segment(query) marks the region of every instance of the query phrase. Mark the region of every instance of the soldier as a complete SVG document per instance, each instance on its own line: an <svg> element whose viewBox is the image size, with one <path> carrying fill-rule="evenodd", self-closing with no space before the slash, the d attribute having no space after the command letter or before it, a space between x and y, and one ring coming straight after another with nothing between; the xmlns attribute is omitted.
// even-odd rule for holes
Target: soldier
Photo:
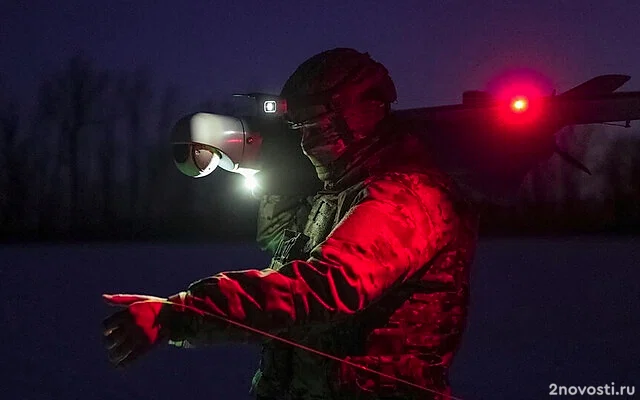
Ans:
<svg viewBox="0 0 640 400"><path fill-rule="evenodd" d="M227 340L259 341L263 347L261 362L251 387L258 399L449 399L448 371L464 331L469 293L469 271L477 240L477 212L451 179L431 164L418 138L398 130L389 109L396 98L396 89L385 67L364 53L340 48L317 54L300 65L282 88L283 98L322 98L327 102L293 102L287 114L301 135L301 147L314 166L325 188L312 198L267 196L262 200L258 239L263 248L273 252L273 260L267 269L223 272L196 282L167 300L143 295L104 295L109 303L126 307L105 320L105 338L110 360L116 365L126 365L162 342L191 346ZM345 363L275 339L274 335L346 361ZM209 315L223 316L227 322Z"/></svg>

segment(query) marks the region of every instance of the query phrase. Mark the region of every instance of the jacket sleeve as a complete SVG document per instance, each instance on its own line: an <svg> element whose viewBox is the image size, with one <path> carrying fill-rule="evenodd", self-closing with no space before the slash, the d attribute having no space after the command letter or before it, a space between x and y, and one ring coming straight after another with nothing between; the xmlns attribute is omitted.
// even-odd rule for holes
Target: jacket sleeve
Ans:
<svg viewBox="0 0 640 400"><path fill-rule="evenodd" d="M447 192L430 183L428 175L394 173L385 175L366 186L357 202L325 240L314 249L309 259L292 261L277 271L268 269L225 272L196 282L190 286L185 300L189 305L265 332L276 334L289 328L306 324L329 323L362 310L377 300L389 289L403 282L431 260L450 240L455 230L456 219Z"/></svg>

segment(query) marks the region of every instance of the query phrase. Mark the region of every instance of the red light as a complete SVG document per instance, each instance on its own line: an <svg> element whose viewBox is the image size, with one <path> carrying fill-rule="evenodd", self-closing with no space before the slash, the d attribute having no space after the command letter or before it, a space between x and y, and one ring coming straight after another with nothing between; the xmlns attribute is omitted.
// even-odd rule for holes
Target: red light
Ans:
<svg viewBox="0 0 640 400"><path fill-rule="evenodd" d="M551 81L540 73L530 69L512 69L499 74L488 83L486 89L493 97L497 104L495 117L497 123L517 130L521 129L524 131L527 125L532 128L538 124L544 122L545 110L545 96L550 93L553 86Z"/></svg>
<svg viewBox="0 0 640 400"><path fill-rule="evenodd" d="M498 103L499 105L497 109L497 118L503 123L510 125L525 125L539 122L543 112L543 104L542 97L531 97L524 95L511 96L507 101Z"/></svg>
<svg viewBox="0 0 640 400"><path fill-rule="evenodd" d="M529 107L529 103L527 98L523 97L516 97L511 101L510 106L512 111L516 113L522 113L526 111Z"/></svg>

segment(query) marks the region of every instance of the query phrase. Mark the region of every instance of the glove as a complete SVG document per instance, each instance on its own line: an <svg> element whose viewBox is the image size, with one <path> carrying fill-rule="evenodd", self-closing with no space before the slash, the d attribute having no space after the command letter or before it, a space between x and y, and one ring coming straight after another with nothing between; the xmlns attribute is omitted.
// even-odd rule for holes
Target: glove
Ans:
<svg viewBox="0 0 640 400"><path fill-rule="evenodd" d="M167 341L168 331L164 328L175 313L170 306L164 304L168 299L144 295L118 294L110 295L105 293L102 298L110 305L115 306L126 307L105 319L103 323L104 327L103 333L105 349L107 349L109 361L117 367L125 366L144 355L159 344ZM180 296L176 295L168 300L174 301Z"/></svg>

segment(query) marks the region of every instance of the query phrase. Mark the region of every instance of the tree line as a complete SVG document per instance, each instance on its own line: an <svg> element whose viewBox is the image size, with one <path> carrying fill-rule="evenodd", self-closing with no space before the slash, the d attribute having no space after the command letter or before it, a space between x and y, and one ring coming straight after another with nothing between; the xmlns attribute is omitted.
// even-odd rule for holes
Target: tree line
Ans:
<svg viewBox="0 0 640 400"><path fill-rule="evenodd" d="M2 237L6 239L36 239L139 238L188 234L198 231L197 225L220 224L225 221L223 201L205 193L208 187L228 185L229 176L214 176L204 184L182 176L173 165L169 140L171 125L184 113L199 108L222 112L228 111L229 104L205 100L194 106L186 103L177 88L169 87L159 90L149 70L110 71L97 67L88 57L77 55L58 71L43 79L33 105L22 106L3 89L0 96L0 217Z"/></svg>
<svg viewBox="0 0 640 400"><path fill-rule="evenodd" d="M239 191L240 179L232 174L214 174L206 179L195 180L182 176L173 165L169 143L170 127L184 113L199 110L224 113L234 111L231 103L208 99L189 105L174 86L160 89L149 70L111 71L100 68L86 56L79 55L70 59L64 67L43 79L33 105L18 104L0 80L0 233L5 240L167 239L197 238L218 240L248 239L254 235L256 202ZM519 202L513 207L486 207L483 228L486 232L535 233L574 230L614 230L634 229L640 226L640 129L600 125L567 128L558 135L561 145L590 168L594 175L588 176L555 157L532 171L522 189Z"/></svg>
<svg viewBox="0 0 640 400"><path fill-rule="evenodd" d="M555 155L548 161L537 166L527 177L520 191L519 201L511 207L492 207L487 212L491 218L485 218L486 231L494 232L543 234L564 233L615 233L634 234L640 232L640 120L629 129L618 124L598 124L569 127L558 133L558 145L587 166L592 174L588 175Z"/></svg>

